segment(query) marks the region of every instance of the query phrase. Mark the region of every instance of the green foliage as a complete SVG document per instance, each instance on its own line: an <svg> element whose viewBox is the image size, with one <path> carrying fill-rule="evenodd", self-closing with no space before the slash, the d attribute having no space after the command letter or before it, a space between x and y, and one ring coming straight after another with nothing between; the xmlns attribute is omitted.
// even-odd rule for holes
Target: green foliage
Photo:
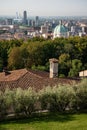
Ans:
<svg viewBox="0 0 87 130"><path fill-rule="evenodd" d="M70 69L69 76L73 77L74 76L78 76L79 72L82 68L82 64L80 60L76 59L75 59L73 60L72 61L72 68Z"/></svg>
<svg viewBox="0 0 87 130"><path fill-rule="evenodd" d="M32 70L37 70L46 71L46 67L44 66L39 65L37 66L33 65L32 68Z"/></svg>
<svg viewBox="0 0 87 130"><path fill-rule="evenodd" d="M59 74L60 79L61 78L64 78L66 76L63 74Z"/></svg>
<svg viewBox="0 0 87 130"><path fill-rule="evenodd" d="M0 118L6 113L6 109L5 104L3 92L0 91Z"/></svg>
<svg viewBox="0 0 87 130"><path fill-rule="evenodd" d="M63 85L51 87L45 87L41 90L39 92L35 92L32 88L28 88L27 90L24 90L20 88L14 89L15 90L6 89L4 92L0 91L0 118L4 118L9 111L12 112L13 112L18 115L21 114L27 116L31 116L33 112L37 111L35 110L41 110L39 109L45 110L49 110L53 112L63 112L67 110L69 111L72 110L87 110L87 79L85 79L80 82L81 83L69 85ZM39 106L37 106L38 104L39 102Z"/></svg>
<svg viewBox="0 0 87 130"><path fill-rule="evenodd" d="M52 88L51 87L47 87L43 89L39 92L39 102L40 100L42 110L50 108L49 107L50 99L52 95Z"/></svg>
<svg viewBox="0 0 87 130"><path fill-rule="evenodd" d="M58 88L54 87L56 88L53 88L53 93L54 91L53 97L51 101L50 107L51 111L56 111L54 110L59 111L66 111L64 110L69 109L69 111L72 107L73 101L75 97L74 98L75 94L73 88L69 86L63 85L65 86L59 86Z"/></svg>
<svg viewBox="0 0 87 130"><path fill-rule="evenodd" d="M41 37L32 37L34 38L27 40L30 41L34 41L32 42L37 41L41 42L47 40L45 38Z"/></svg>
<svg viewBox="0 0 87 130"><path fill-rule="evenodd" d="M40 100L42 109L50 109L50 111L65 111L67 108L70 109L72 108L73 101L75 97L75 94L73 88L69 86L60 86L56 87L53 88L49 87L48 87L40 91Z"/></svg>
<svg viewBox="0 0 87 130"><path fill-rule="evenodd" d="M9 56L8 63L8 67L11 69L19 69L23 67L23 63L21 53L21 51L19 47L14 47L10 53Z"/></svg>
<svg viewBox="0 0 87 130"><path fill-rule="evenodd" d="M74 106L78 108L77 109L83 110L87 110L87 79L83 79L81 83L80 82L76 88L76 100L75 105L77 106Z"/></svg>
<svg viewBox="0 0 87 130"><path fill-rule="evenodd" d="M0 73L3 69L3 61L0 57Z"/></svg>
<svg viewBox="0 0 87 130"><path fill-rule="evenodd" d="M68 76L68 73L71 67L71 63L70 56L69 54L64 54L66 53L62 54L59 56L59 75L63 73L63 75Z"/></svg>
<svg viewBox="0 0 87 130"><path fill-rule="evenodd" d="M21 113L26 114L24 115L28 116L32 114L33 111L34 113L34 105L37 98L35 93L32 88L30 88L27 90L22 90L21 88L17 88L17 90L15 90L12 97L13 99L13 107L16 114Z"/></svg>
<svg viewBox="0 0 87 130"><path fill-rule="evenodd" d="M68 110L66 109L71 110L85 110L83 109L87 110L87 80L85 79L86 80L82 80L82 82L78 84L76 85L78 86L73 87L74 85L69 86L69 84L67 87L67 85L55 87L51 88L51 87L44 88L44 89L40 91L40 95L39 96L41 104L42 109L49 109L51 111L58 111L62 112Z"/></svg>
<svg viewBox="0 0 87 130"><path fill-rule="evenodd" d="M11 91L8 89L6 89L5 92L0 91L0 117L2 117L2 118L6 115L8 110L10 107L12 102L11 95Z"/></svg>
<svg viewBox="0 0 87 130"><path fill-rule="evenodd" d="M47 67L46 69L48 72L48 66L46 66L48 63L50 58L55 58L59 59L59 74L63 74L66 76L77 76L79 71L83 69L87 69L87 57L86 59L87 55L86 50L87 52L87 37L77 37L61 38L57 38L53 40L43 39L44 38L35 37L35 38L27 40L26 42L22 40L14 40L8 41L4 40L0 41L0 71L2 71L4 66L5 67L8 66L10 70L11 69L18 69L27 67L28 68L32 68L32 66L41 66L36 69L43 69L43 65L45 68L45 66ZM83 68L82 69L82 64L85 67ZM77 64L78 62L78 66ZM79 61L76 61L77 60Z"/></svg>

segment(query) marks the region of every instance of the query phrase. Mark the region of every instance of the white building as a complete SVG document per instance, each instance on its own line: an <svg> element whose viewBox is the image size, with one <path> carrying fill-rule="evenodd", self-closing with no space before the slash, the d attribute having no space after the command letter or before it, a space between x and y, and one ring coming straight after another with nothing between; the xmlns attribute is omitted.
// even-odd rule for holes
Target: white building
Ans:
<svg viewBox="0 0 87 130"><path fill-rule="evenodd" d="M41 33L43 34L48 33L48 26L42 25L41 28Z"/></svg>

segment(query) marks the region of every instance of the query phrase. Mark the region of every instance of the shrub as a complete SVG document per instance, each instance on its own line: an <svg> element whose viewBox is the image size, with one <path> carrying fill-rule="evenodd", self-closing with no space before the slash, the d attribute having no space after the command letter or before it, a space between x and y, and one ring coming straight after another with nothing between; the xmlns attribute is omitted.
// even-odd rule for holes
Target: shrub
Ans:
<svg viewBox="0 0 87 130"><path fill-rule="evenodd" d="M50 109L50 111L64 111L68 108L69 109L71 109L73 105L73 101L75 96L75 93L73 88L69 86L60 86L56 87L52 87L54 88L48 87L40 91L40 100L42 109Z"/></svg>
<svg viewBox="0 0 87 130"><path fill-rule="evenodd" d="M70 69L69 76L71 77L78 76L79 71L82 70L82 62L80 60L76 59L72 60L72 68Z"/></svg>
<svg viewBox="0 0 87 130"><path fill-rule="evenodd" d="M18 89L13 92L13 98L12 96L13 100L13 107L16 114L21 113L25 114L27 116L31 115L34 110L34 106L36 99L36 95L34 91L33 92L32 88L30 88L27 90L23 90L20 88L16 88Z"/></svg>
<svg viewBox="0 0 87 130"><path fill-rule="evenodd" d="M0 118L4 118L9 111L10 110L12 109L15 113L16 114L24 114L25 116L29 116L35 111L39 101L42 110L46 110L55 111L63 112L68 109L69 110L73 109L76 110L87 110L87 79L83 79L79 84L71 85L63 85L51 87L44 87L43 89L36 93L32 88L28 88L27 90L24 90L20 88L13 90L6 89L5 92L0 91ZM40 106L39 109L37 108L39 110L40 110Z"/></svg>
<svg viewBox="0 0 87 130"><path fill-rule="evenodd" d="M46 71L46 67L44 66L39 65L37 66L33 65L32 68L32 70L35 70Z"/></svg>
<svg viewBox="0 0 87 130"><path fill-rule="evenodd" d="M73 102L75 95L75 93L72 87L70 86L69 86L63 85L65 86L60 86L56 88L53 88L53 93L50 105L50 110L52 111L56 111L54 110L59 111L61 112L66 110L67 109L71 110L70 109L72 108Z"/></svg>
<svg viewBox="0 0 87 130"><path fill-rule="evenodd" d="M11 97L11 91L8 89L6 89L5 92L0 91L0 115L1 117L5 117L7 113L9 108L10 108L12 100Z"/></svg>
<svg viewBox="0 0 87 130"><path fill-rule="evenodd" d="M84 110L84 109L87 110L87 79L83 79L85 80L81 80L83 81L77 85L76 90L76 105L77 109Z"/></svg>
<svg viewBox="0 0 87 130"><path fill-rule="evenodd" d="M60 78L64 78L66 76L64 74L60 74L59 76Z"/></svg>
<svg viewBox="0 0 87 130"><path fill-rule="evenodd" d="M6 111L5 110L6 106L5 108L5 104L3 92L0 91L0 117L4 116L2 115L5 114Z"/></svg>
<svg viewBox="0 0 87 130"><path fill-rule="evenodd" d="M43 88L45 89L40 90L39 95L39 102L40 100L42 110L47 109L48 109L50 100L52 93L52 88L48 86L49 87Z"/></svg>

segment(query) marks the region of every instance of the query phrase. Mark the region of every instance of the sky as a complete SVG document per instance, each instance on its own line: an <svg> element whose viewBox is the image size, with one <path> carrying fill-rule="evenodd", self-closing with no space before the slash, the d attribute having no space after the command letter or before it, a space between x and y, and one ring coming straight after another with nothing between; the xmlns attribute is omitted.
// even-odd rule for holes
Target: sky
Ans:
<svg viewBox="0 0 87 130"><path fill-rule="evenodd" d="M26 10L28 14L28 16L87 16L87 0L0 0L0 16L4 16L3 15L7 16L7 15L11 16L11 15L15 16L17 12L22 15L24 10Z"/></svg>

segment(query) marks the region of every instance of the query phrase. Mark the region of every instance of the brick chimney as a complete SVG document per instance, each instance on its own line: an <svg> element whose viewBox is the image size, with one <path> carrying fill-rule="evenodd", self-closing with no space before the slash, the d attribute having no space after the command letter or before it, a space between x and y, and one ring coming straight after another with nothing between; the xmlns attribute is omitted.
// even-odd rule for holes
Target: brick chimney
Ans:
<svg viewBox="0 0 87 130"><path fill-rule="evenodd" d="M58 76L58 60L54 58L50 59L49 58L50 66L50 78L54 78Z"/></svg>

